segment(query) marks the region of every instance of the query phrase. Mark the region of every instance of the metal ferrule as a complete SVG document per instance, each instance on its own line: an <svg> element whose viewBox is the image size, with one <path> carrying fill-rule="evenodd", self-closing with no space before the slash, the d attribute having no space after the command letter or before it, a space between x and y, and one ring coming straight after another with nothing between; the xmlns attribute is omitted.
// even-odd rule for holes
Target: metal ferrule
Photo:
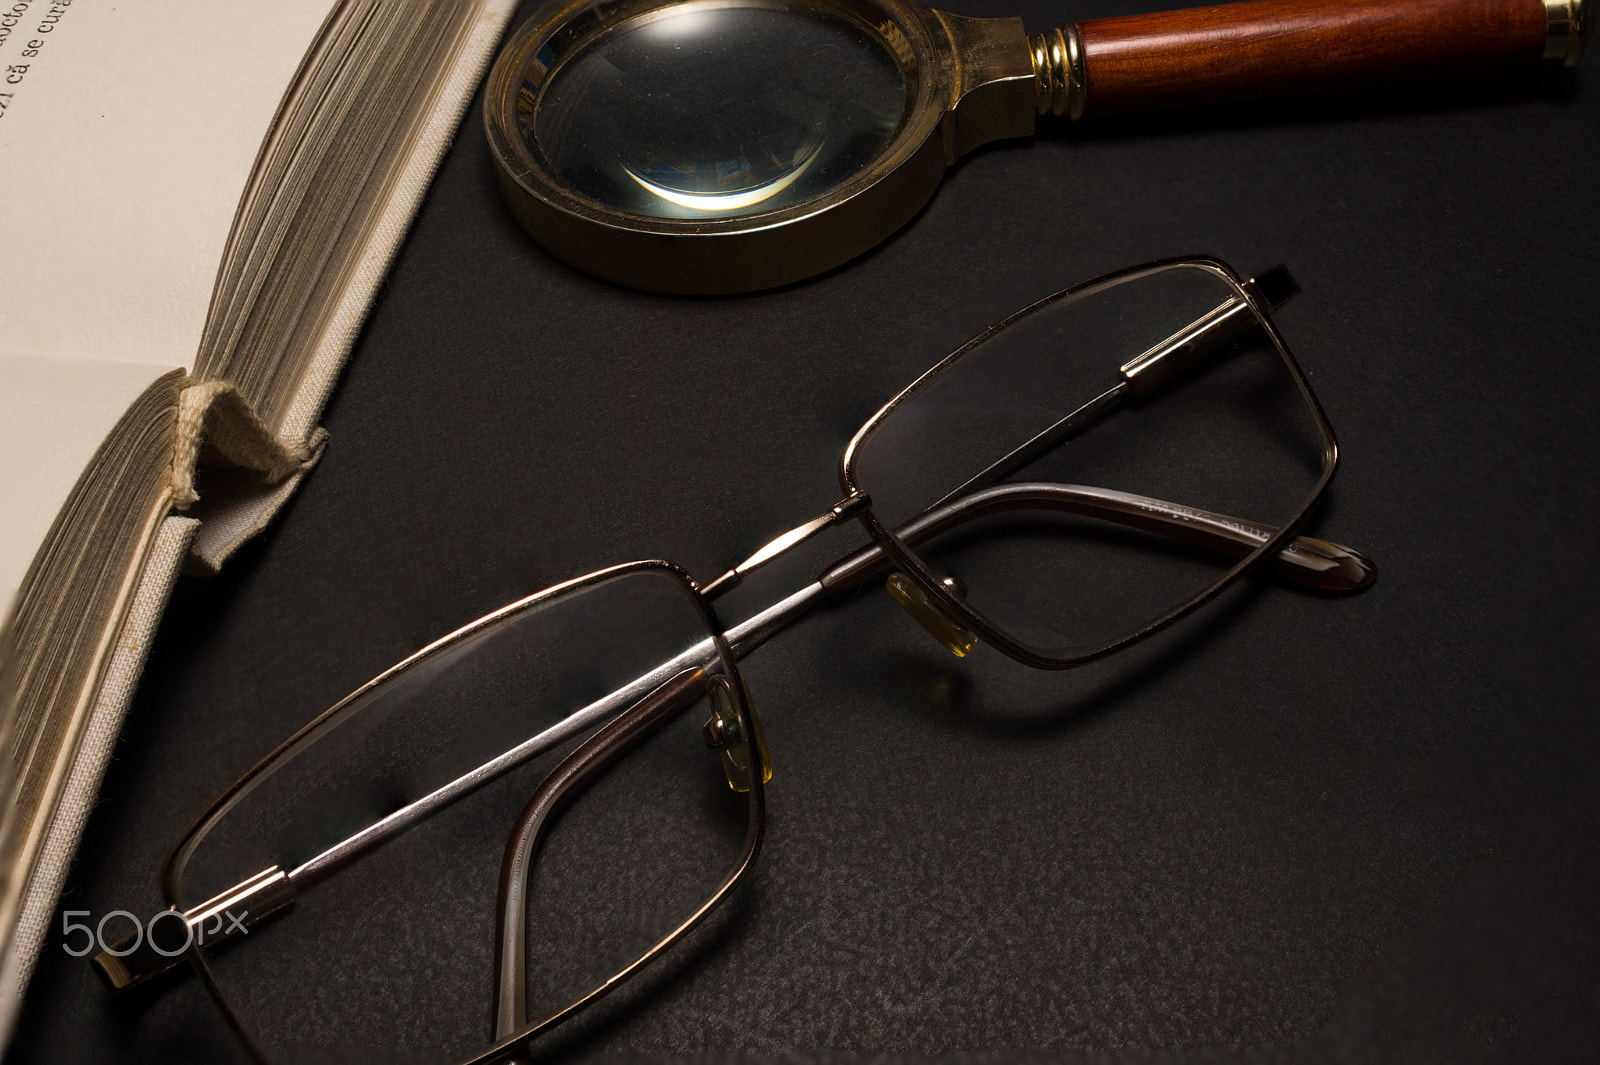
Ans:
<svg viewBox="0 0 1600 1065"><path fill-rule="evenodd" d="M1039 114L1050 114L1076 121L1082 117L1086 101L1086 87L1083 44L1076 23L1067 22L1054 29L1028 37L1035 77L1036 105Z"/></svg>
<svg viewBox="0 0 1600 1065"><path fill-rule="evenodd" d="M1593 31L1593 0L1545 0L1547 19L1547 35L1544 56L1546 60L1558 61L1569 67L1575 65L1581 56Z"/></svg>

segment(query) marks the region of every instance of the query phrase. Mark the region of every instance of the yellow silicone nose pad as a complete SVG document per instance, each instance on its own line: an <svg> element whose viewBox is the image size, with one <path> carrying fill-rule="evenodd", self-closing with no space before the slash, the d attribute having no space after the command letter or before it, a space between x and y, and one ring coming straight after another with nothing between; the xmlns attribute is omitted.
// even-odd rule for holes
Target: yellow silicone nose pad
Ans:
<svg viewBox="0 0 1600 1065"><path fill-rule="evenodd" d="M948 650L957 657L966 657L977 643L977 637L963 626L949 618L945 612L925 594L918 584L896 570L886 581L887 590L895 601L916 621ZM946 583L960 594L962 590L954 578L946 578Z"/></svg>
<svg viewBox="0 0 1600 1065"><path fill-rule="evenodd" d="M743 734L738 714L733 702L731 685L725 676L719 675L711 679L709 694L711 716L704 726L704 735L707 745L721 754L721 760L730 788L743 794L751 789L749 746ZM771 761L761 725L748 689L741 681L745 703L754 735L754 747L761 769L763 784L772 779Z"/></svg>

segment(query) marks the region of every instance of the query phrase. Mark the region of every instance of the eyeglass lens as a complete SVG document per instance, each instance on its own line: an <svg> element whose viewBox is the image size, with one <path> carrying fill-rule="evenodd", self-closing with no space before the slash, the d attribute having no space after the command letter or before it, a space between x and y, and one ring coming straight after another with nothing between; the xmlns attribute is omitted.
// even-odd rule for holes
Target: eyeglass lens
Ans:
<svg viewBox="0 0 1600 1065"><path fill-rule="evenodd" d="M855 472L880 521L892 529L952 497L1003 484L1069 485L1158 500L1274 527L1294 518L1319 480L1324 458L1320 428L1289 367L1234 284L1199 266L1178 265L1044 302L993 331L906 398L859 447ZM1084 653L1140 629L1212 586L1236 560L1138 530L1138 499L1126 504L1129 520L1073 512L1069 492L1013 493L1015 508L999 509L912 547L929 568L1002 632L1030 648L1061 657ZM1126 383L1120 368L1165 350L1172 356Z"/></svg>
<svg viewBox="0 0 1600 1065"><path fill-rule="evenodd" d="M181 877L181 902L189 907L272 865L292 873L326 849L591 702L675 662L692 681L681 708L569 800L533 856L526 894L526 1015L530 1023L558 1013L640 957L711 898L741 857L750 812L748 794L731 790L722 753L706 741L720 661L700 609L684 584L647 572L635 572L514 613L390 678L352 703L235 805L201 838ZM208 944L205 954L224 999L271 1061L464 1061L495 1046L498 903L503 858L520 813L563 751L555 751L513 769L385 842L303 881L291 906L240 934ZM722 705L723 730L738 724Z"/></svg>

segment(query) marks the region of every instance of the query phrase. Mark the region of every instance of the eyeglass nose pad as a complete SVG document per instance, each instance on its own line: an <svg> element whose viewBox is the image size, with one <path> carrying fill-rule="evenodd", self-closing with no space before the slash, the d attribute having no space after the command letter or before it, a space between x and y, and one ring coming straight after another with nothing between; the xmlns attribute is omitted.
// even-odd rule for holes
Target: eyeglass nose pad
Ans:
<svg viewBox="0 0 1600 1065"><path fill-rule="evenodd" d="M749 748L743 736L737 711L733 704L731 684L724 675L712 677L708 697L712 716L704 724L703 733L707 747L720 752L722 764L730 787L735 792L744 793L750 790ZM741 685L753 730L755 749L761 768L763 784L772 779L771 762L762 727L747 685L741 679Z"/></svg>
<svg viewBox="0 0 1600 1065"><path fill-rule="evenodd" d="M976 635L952 619L924 593L916 583L897 570L887 578L886 587L892 598L920 625L956 657L964 657L970 653L978 641ZM959 596L965 596L965 589L955 577L945 577L943 583Z"/></svg>

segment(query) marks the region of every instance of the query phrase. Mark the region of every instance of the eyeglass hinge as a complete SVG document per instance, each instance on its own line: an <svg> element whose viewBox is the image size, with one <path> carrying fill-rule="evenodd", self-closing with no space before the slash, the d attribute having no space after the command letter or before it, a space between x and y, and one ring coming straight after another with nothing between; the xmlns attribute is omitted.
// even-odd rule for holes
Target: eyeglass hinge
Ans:
<svg viewBox="0 0 1600 1065"><path fill-rule="evenodd" d="M871 502L870 496L864 493L856 493L834 505L830 510L835 522L847 520L870 508Z"/></svg>
<svg viewBox="0 0 1600 1065"><path fill-rule="evenodd" d="M1119 368L1132 395L1144 397L1162 387L1186 366L1231 343L1257 324L1257 320L1247 301L1235 295ZM1246 292L1275 310L1301 290L1286 267L1278 266L1243 284Z"/></svg>
<svg viewBox="0 0 1600 1065"><path fill-rule="evenodd" d="M142 982L181 963L193 943L208 945L248 934L250 927L293 903L296 888L281 868L273 866L187 911L164 910L146 924L106 947L90 961L93 967L112 991L120 991ZM169 939L171 932L159 924L167 917L180 917L184 937L182 942L156 943L157 934Z"/></svg>
<svg viewBox="0 0 1600 1065"><path fill-rule="evenodd" d="M1244 288L1267 304L1270 310L1276 311L1301 291L1300 285L1285 265L1281 264L1259 274L1253 279L1244 282Z"/></svg>

